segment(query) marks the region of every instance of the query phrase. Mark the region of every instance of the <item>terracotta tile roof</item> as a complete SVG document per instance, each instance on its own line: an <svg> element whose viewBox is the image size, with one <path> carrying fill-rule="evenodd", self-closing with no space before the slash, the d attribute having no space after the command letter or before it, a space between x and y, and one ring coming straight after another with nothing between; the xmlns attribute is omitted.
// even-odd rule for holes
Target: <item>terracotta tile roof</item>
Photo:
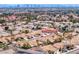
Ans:
<svg viewBox="0 0 79 59"><path fill-rule="evenodd" d="M43 27L42 32L57 32L59 30L52 28L44 28Z"/></svg>
<svg viewBox="0 0 79 59"><path fill-rule="evenodd" d="M48 45L40 47L42 51L43 50L44 52L53 51L54 52L58 49L56 48L51 45Z"/></svg>
<svg viewBox="0 0 79 59"><path fill-rule="evenodd" d="M71 44L75 44L73 45L79 44L79 35L75 36L71 39Z"/></svg>
<svg viewBox="0 0 79 59"><path fill-rule="evenodd" d="M55 43L53 46L59 49L62 48L60 49L64 48L64 43Z"/></svg>

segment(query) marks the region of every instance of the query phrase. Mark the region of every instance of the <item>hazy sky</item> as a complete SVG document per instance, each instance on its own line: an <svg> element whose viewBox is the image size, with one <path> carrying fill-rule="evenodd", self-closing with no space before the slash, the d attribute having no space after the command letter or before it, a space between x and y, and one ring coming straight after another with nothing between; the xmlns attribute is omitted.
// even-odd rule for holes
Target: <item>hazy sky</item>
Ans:
<svg viewBox="0 0 79 59"><path fill-rule="evenodd" d="M6 8L5 7L9 8L13 7L11 8L22 7L79 7L79 4L0 4L0 8L4 8L2 7Z"/></svg>
<svg viewBox="0 0 79 59"><path fill-rule="evenodd" d="M79 4L79 0L0 0L0 4Z"/></svg>

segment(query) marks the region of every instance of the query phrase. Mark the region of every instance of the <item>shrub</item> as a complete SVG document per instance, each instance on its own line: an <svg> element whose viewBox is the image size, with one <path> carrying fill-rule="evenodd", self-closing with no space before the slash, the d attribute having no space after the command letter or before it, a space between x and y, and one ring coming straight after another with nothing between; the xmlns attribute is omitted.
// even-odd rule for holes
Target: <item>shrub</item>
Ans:
<svg viewBox="0 0 79 59"><path fill-rule="evenodd" d="M5 20L0 19L0 23L5 23Z"/></svg>
<svg viewBox="0 0 79 59"><path fill-rule="evenodd" d="M26 49L28 49L32 47L28 44L24 44L21 48Z"/></svg>
<svg viewBox="0 0 79 59"><path fill-rule="evenodd" d="M4 43L0 43L0 48L7 49L8 47L8 45Z"/></svg>

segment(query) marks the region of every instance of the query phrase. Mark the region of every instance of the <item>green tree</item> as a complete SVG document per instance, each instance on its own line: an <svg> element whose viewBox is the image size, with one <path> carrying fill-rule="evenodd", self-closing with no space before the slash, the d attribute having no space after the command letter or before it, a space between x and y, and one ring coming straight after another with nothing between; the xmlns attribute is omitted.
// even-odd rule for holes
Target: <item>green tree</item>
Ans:
<svg viewBox="0 0 79 59"><path fill-rule="evenodd" d="M20 48L27 49L31 48L30 44L26 43L28 44L25 44Z"/></svg>
<svg viewBox="0 0 79 59"><path fill-rule="evenodd" d="M0 22L1 24L7 22L3 19L0 19Z"/></svg>

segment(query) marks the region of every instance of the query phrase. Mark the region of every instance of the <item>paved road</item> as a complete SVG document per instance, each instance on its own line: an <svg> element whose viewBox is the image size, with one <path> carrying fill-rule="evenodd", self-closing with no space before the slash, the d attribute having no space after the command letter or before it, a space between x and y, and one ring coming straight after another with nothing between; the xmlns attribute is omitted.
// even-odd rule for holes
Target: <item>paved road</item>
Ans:
<svg viewBox="0 0 79 59"><path fill-rule="evenodd" d="M45 54L42 52L36 51L28 49L28 50L17 48L17 53L28 54Z"/></svg>
<svg viewBox="0 0 79 59"><path fill-rule="evenodd" d="M0 51L0 54L14 54L16 52L12 49L10 49L6 50Z"/></svg>
<svg viewBox="0 0 79 59"><path fill-rule="evenodd" d="M66 54L79 54L79 48L76 48L72 50L65 53Z"/></svg>

